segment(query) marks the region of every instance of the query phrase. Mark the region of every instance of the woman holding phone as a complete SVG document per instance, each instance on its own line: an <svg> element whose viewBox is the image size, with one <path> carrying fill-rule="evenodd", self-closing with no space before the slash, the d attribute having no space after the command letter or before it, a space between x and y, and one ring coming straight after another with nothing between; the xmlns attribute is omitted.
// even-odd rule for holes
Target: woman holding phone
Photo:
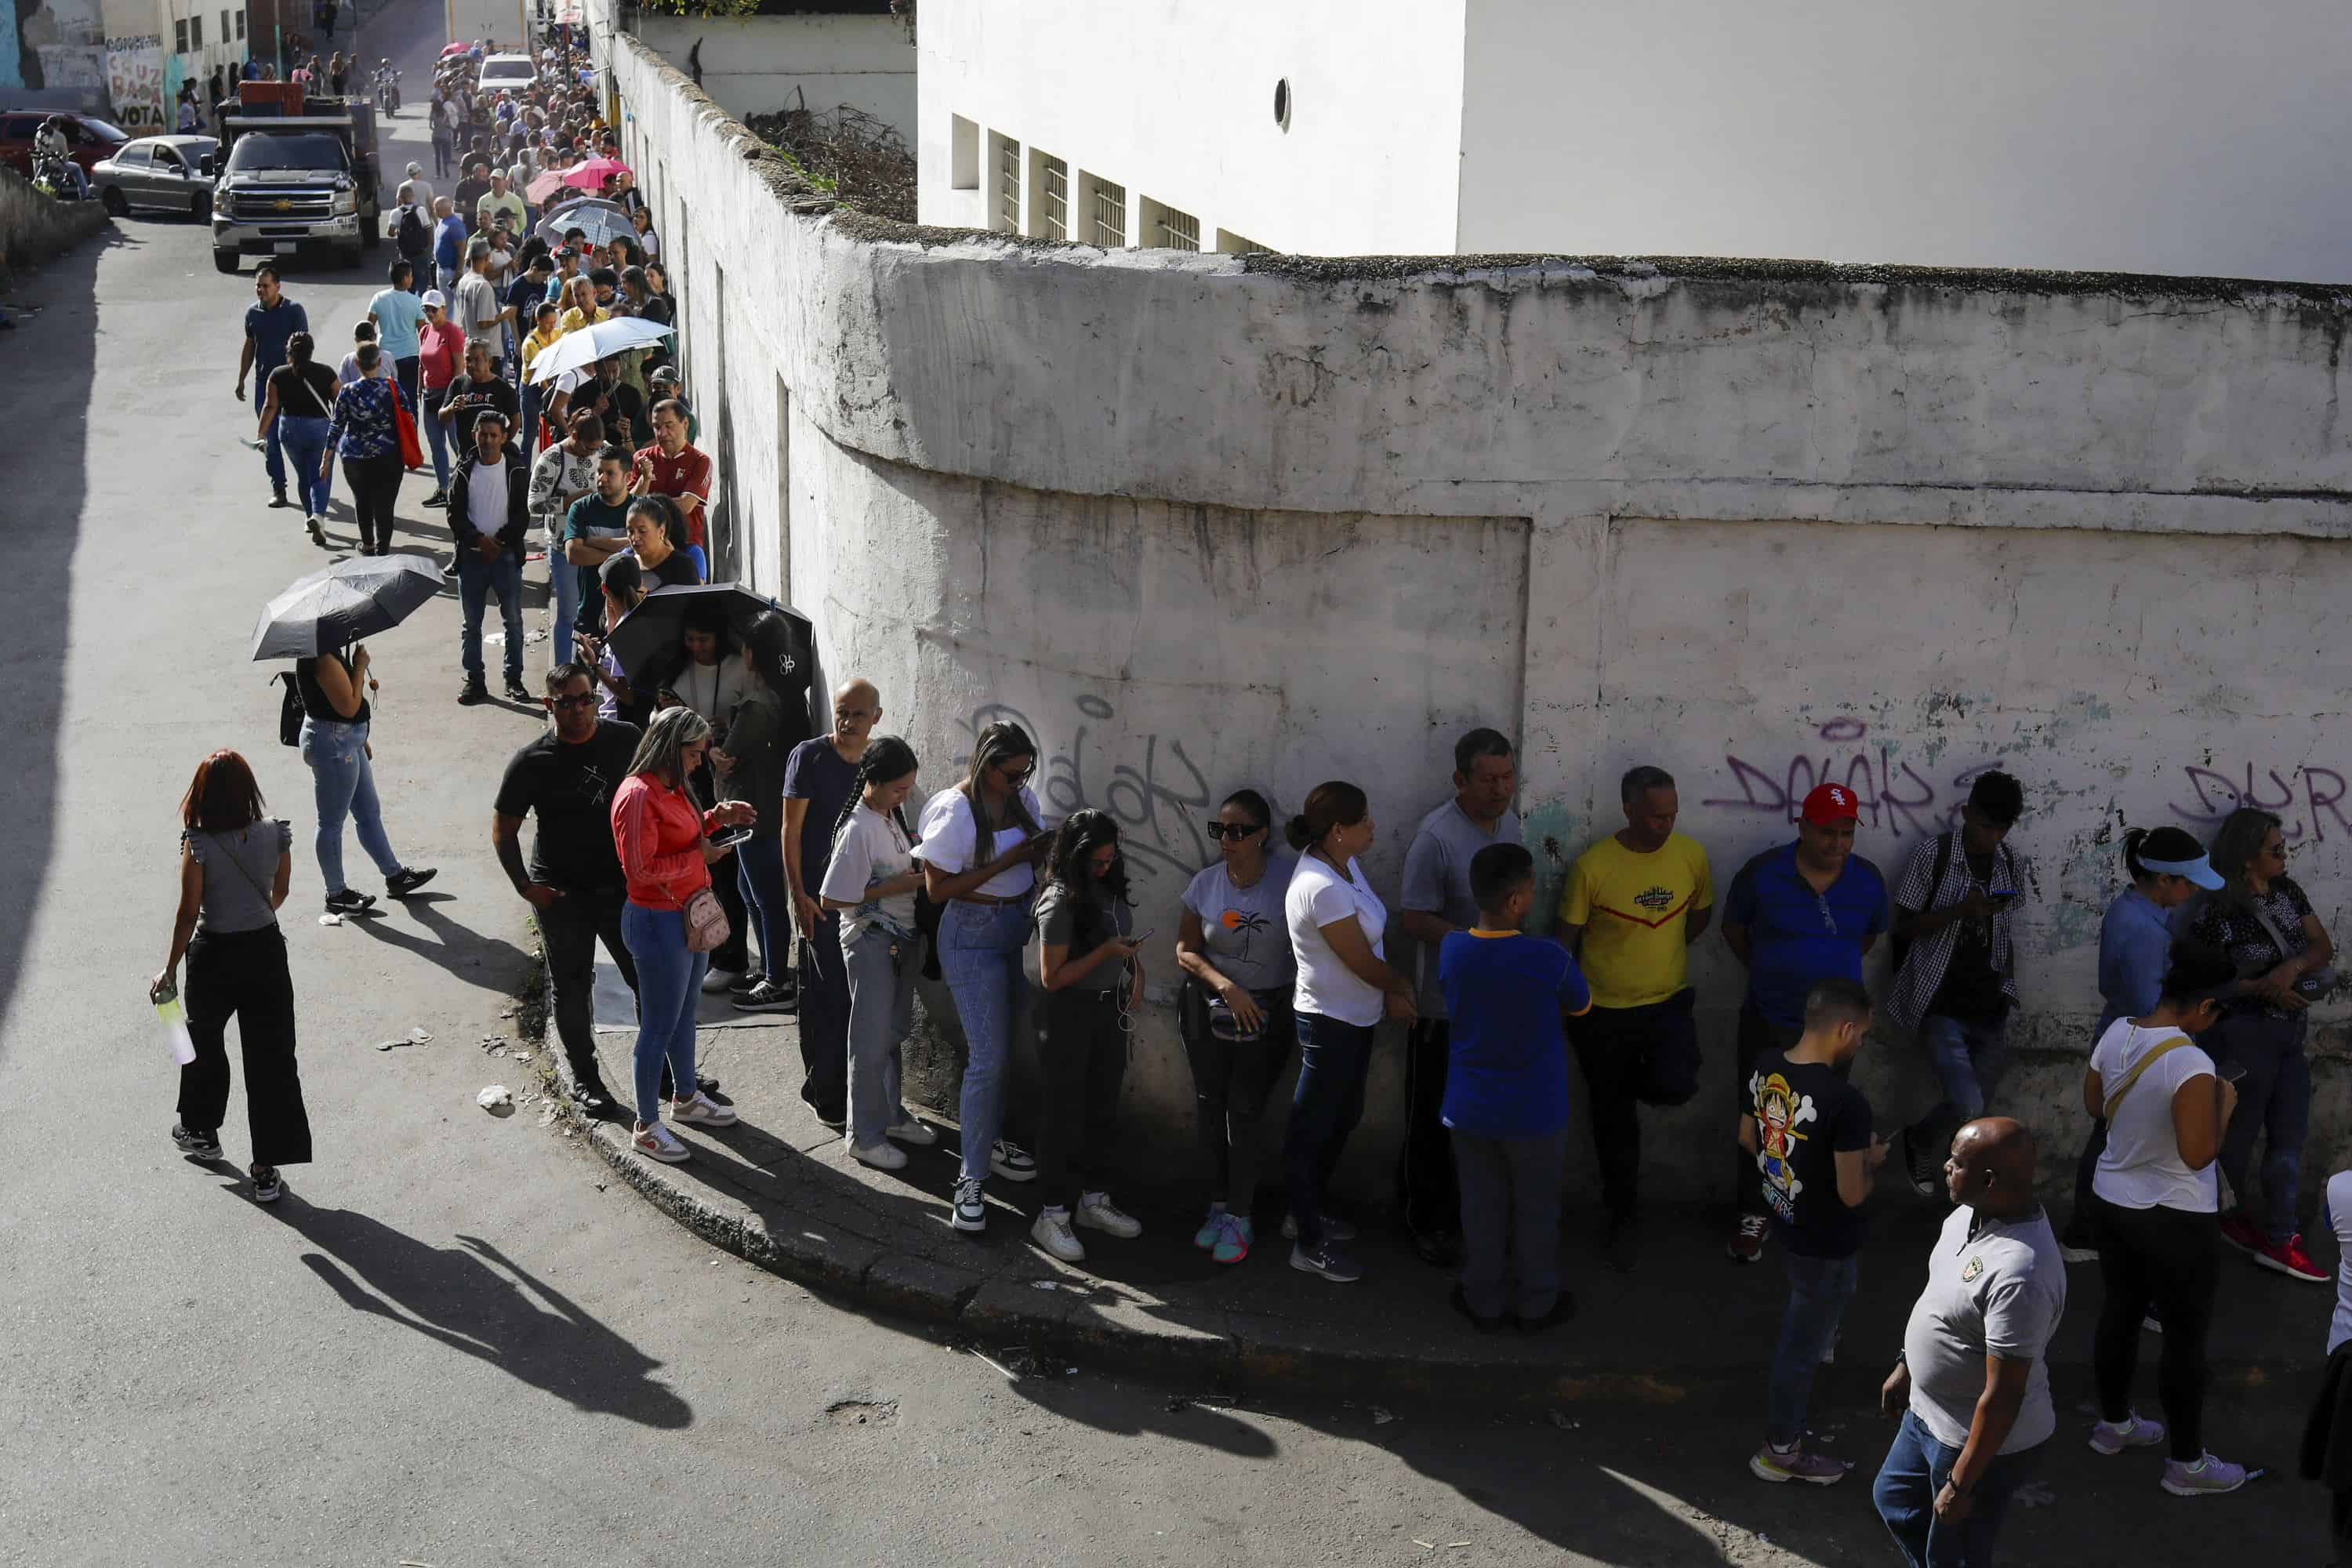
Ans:
<svg viewBox="0 0 2352 1568"><path fill-rule="evenodd" d="M845 1141L851 1157L877 1169L900 1170L908 1159L898 1143L929 1147L937 1135L905 1109L901 1098L901 1046L909 1030L919 942L914 902L924 879L901 809L915 783L918 761L909 745L895 735L869 739L837 826L818 896L824 910L840 913L841 942L850 994Z"/></svg>
<svg viewBox="0 0 2352 1568"><path fill-rule="evenodd" d="M1036 745L1020 726L1001 721L986 726L976 739L967 776L958 787L935 794L923 808L916 856L924 864L926 895L942 909L937 939L940 963L965 1038L968 1054L961 1094L961 1163L951 1203L951 1222L957 1229L975 1233L985 1229L984 1180L992 1172L1013 1183L1034 1180L1038 1166L1027 1152L1001 1137L1003 1084L1015 1010L1026 998L1022 953L1029 937L1036 862L1054 842L1040 826L1037 800L1026 783L1034 768Z"/></svg>

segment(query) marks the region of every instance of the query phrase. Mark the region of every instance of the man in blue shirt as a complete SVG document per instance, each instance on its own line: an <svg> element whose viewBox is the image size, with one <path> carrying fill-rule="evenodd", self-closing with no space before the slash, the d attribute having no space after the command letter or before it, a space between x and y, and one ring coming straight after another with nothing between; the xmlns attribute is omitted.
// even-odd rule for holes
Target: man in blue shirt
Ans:
<svg viewBox="0 0 2352 1568"><path fill-rule="evenodd" d="M465 257L468 233L463 218L456 212L452 197L437 196L434 205L436 215L434 255L438 286L444 291L453 290Z"/></svg>
<svg viewBox="0 0 2352 1568"><path fill-rule="evenodd" d="M244 401L248 377L252 378L254 408L257 419L262 408L270 373L287 363L287 344L294 333L310 331L304 308L283 296L278 273L273 266L266 263L257 269L255 279L256 304L247 310L235 394ZM266 467L277 508L289 505L285 462L274 421L266 438Z"/></svg>
<svg viewBox="0 0 2352 1568"><path fill-rule="evenodd" d="M1747 1086L1764 1050L1791 1048L1803 1030L1806 995L1822 979L1861 982L1864 957L1888 925L1886 884L1874 864L1853 852L1858 817L1858 798L1843 785L1824 783L1804 799L1797 840L1758 855L1738 871L1723 903L1724 940L1749 974L1736 1036L1736 1089L1743 1115L1747 1110ZM1737 1193L1738 1224L1726 1252L1737 1263L1759 1262L1769 1226L1760 1176L1752 1159L1739 1157Z"/></svg>

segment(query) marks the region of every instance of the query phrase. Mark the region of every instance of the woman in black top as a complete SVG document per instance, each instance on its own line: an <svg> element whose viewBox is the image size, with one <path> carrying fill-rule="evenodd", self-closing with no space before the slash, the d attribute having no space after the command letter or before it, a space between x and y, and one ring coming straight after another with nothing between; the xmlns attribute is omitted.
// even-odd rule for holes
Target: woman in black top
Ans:
<svg viewBox="0 0 2352 1568"><path fill-rule="evenodd" d="M786 705L793 663L787 622L772 610L756 616L740 632L741 658L750 680L727 726L724 751L712 751L712 766L720 774L719 799L748 801L757 811L752 837L737 847L736 873L751 926L759 934L763 979L734 1003L739 1011L791 1011L798 1005L798 991L793 961L793 911L784 878L782 784L790 750L809 737L803 705Z"/></svg>
<svg viewBox="0 0 2352 1568"><path fill-rule="evenodd" d="M698 584L703 580L688 548L684 526L676 505L666 496L646 495L633 500L625 515L625 530L648 594L664 586Z"/></svg>
<svg viewBox="0 0 2352 1568"><path fill-rule="evenodd" d="M435 868L405 868L384 834L372 773L367 692L375 689L368 649L360 645L345 656L331 652L295 662L297 684L305 714L299 741L301 758L313 770L317 816L315 850L327 888L326 910L340 916L371 908L376 900L349 888L342 874L342 828L346 816L354 819L360 842L383 875L390 896L406 897L432 879Z"/></svg>
<svg viewBox="0 0 2352 1568"><path fill-rule="evenodd" d="M224 1040L231 1018L238 1022L247 1088L254 1198L270 1203L282 1194L278 1166L310 1161L310 1135L296 1065L294 1005L284 939L275 918L290 881L290 826L264 816L265 804L248 765L237 752L223 749L200 763L181 805L180 892L167 962L151 984L151 997L160 1004L177 993L177 972L184 955L188 967L185 1011L195 1058L183 1068L173 1144L192 1158L212 1162L223 1157L217 1132L226 1116L230 1077Z"/></svg>
<svg viewBox="0 0 2352 1568"><path fill-rule="evenodd" d="M266 444L274 420L286 460L290 464L310 537L317 543L326 543L321 528L331 485L331 470L325 466L332 407L339 389L334 370L314 360L314 341L308 331L297 331L287 342L288 363L269 372L256 440Z"/></svg>

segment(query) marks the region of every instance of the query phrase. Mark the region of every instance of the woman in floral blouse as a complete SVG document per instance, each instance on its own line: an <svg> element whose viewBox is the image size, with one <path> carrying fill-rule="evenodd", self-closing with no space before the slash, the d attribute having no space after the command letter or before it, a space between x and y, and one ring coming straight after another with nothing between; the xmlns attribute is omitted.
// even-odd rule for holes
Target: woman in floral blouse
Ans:
<svg viewBox="0 0 2352 1568"><path fill-rule="evenodd" d="M330 451L340 451L353 494L362 555L388 554L395 499L404 469L396 416L400 393L387 374L390 364L376 343L362 344L354 355L362 377L341 389L335 399L329 429Z"/></svg>

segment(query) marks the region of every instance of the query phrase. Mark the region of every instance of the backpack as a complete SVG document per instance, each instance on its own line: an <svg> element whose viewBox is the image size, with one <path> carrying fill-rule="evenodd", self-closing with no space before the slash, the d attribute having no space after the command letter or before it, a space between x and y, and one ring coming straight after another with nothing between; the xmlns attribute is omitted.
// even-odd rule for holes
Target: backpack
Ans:
<svg viewBox="0 0 2352 1568"><path fill-rule="evenodd" d="M413 204L403 209L396 235L396 246L401 255L411 258L427 253L432 248L432 234L417 205Z"/></svg>
<svg viewBox="0 0 2352 1568"><path fill-rule="evenodd" d="M279 714L278 730L281 743L289 747L299 747L302 724L306 716L296 674L290 669L271 678L272 681L283 681L285 688Z"/></svg>

